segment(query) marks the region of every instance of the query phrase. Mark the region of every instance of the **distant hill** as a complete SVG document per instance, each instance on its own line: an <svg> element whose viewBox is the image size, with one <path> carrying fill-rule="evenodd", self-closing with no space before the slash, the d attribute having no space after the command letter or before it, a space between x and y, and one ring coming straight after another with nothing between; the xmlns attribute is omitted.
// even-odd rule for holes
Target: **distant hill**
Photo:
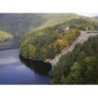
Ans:
<svg viewBox="0 0 98 98"><path fill-rule="evenodd" d="M37 29L44 28L46 27L55 25L63 22L68 20L80 17L79 15L75 14L68 13L66 14L67 13L63 14L46 14L42 13L44 14L38 13L40 14L35 13L31 14L9 14L5 13L7 14L0 14L0 30L2 31L11 32L15 37L19 37L24 35L25 34Z"/></svg>
<svg viewBox="0 0 98 98"><path fill-rule="evenodd" d="M40 29L45 29L45 28L52 28L52 27L55 27L56 25L58 25L58 29L59 27L61 28L62 26L59 25L65 24L63 26L67 25L68 27L70 25L72 26L72 23L75 26L79 28L82 26L82 30L85 27L86 28L85 26L88 24L90 29L92 27L92 29L94 29L93 26L90 26L90 25L93 25L94 24L96 26L98 20L93 18L88 18L88 17L81 16L73 13L32 13L32 14L30 13L27 14L27 13L23 13L22 14L21 13L19 14L19 13L11 14L11 13L6 13L4 14L4 13L2 13L0 14L0 31L8 32L12 34L14 39L15 39L16 42L19 42L19 40L27 34L28 35L29 33L33 33L35 31L37 32L38 30L40 30ZM81 24L81 21L83 24ZM84 21L84 23L82 21ZM80 26L80 24L82 25ZM83 24L85 24L85 25L83 25ZM89 23L86 22L89 22ZM87 20L85 21L85 20ZM89 24L91 24L89 25ZM87 23L87 24L86 24ZM84 27L83 27L84 26ZM33 36L33 35L32 36Z"/></svg>
<svg viewBox="0 0 98 98"><path fill-rule="evenodd" d="M53 26L67 21L69 20L81 18L79 17L82 17L77 14L71 13L59 13L61 14L55 13L49 13L47 14L42 14L42 16L46 21L40 25L37 29L41 29L47 27Z"/></svg>
<svg viewBox="0 0 98 98"><path fill-rule="evenodd" d="M25 33L29 32L30 28L34 28L41 24L41 22L44 22L46 20L39 16L41 15L38 14L0 14L0 30L10 32L14 35L16 36L20 36L19 37L24 35Z"/></svg>

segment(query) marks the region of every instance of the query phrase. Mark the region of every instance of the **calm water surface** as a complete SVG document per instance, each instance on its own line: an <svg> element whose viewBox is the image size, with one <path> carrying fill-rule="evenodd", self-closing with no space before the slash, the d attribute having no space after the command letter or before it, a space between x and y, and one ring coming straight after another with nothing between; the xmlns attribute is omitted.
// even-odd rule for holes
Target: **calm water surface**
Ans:
<svg viewBox="0 0 98 98"><path fill-rule="evenodd" d="M27 60L24 58L20 56L19 58L19 50L17 49L8 49L10 50L6 50L0 51L0 84L50 84L50 81L49 72L51 69L51 65L43 63L44 62L35 62L28 60Z"/></svg>

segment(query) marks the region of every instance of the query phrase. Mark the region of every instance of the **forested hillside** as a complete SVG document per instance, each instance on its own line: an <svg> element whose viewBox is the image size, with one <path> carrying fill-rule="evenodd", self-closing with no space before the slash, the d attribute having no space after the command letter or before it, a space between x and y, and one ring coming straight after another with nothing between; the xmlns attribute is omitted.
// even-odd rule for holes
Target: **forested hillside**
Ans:
<svg viewBox="0 0 98 98"><path fill-rule="evenodd" d="M37 13L39 14L35 13L33 13L27 14L29 13L23 14L24 13L20 14L16 13L17 14L9 14L11 13L7 14L7 13L5 14L1 13L0 16L0 30L8 32L10 32L16 37L20 37L30 32L39 28L44 28L51 25L51 24L53 25L61 23L66 20L75 18L80 17L79 15L75 14L65 14L67 13L63 14L53 14L49 13L51 14Z"/></svg>
<svg viewBox="0 0 98 98"><path fill-rule="evenodd" d="M29 32L30 30L30 28L34 28L40 25L42 21L43 22L46 20L42 18L41 15L37 14L0 14L0 30L8 32L10 32L16 37L20 37L24 35L24 34Z"/></svg>
<svg viewBox="0 0 98 98"><path fill-rule="evenodd" d="M0 42L6 41L13 38L13 37L10 33L6 32L0 31Z"/></svg>
<svg viewBox="0 0 98 98"><path fill-rule="evenodd" d="M59 32L58 33L55 29L51 28L50 29L48 28L49 29L40 30L36 32L34 32L32 36L31 33L29 36L23 39L20 45L20 54L27 58L31 58L30 59L42 61L47 59L49 58L51 59L55 57L55 55L60 53L62 49L63 49L73 42L78 35L79 35L79 31L75 29L71 29L67 31Z"/></svg>
<svg viewBox="0 0 98 98"><path fill-rule="evenodd" d="M76 45L75 49L71 52L70 52L66 55L62 56L59 62L56 67L52 70L51 75L53 85L54 84L98 84L98 36L94 37L89 38L89 40L82 45L78 44Z"/></svg>
<svg viewBox="0 0 98 98"><path fill-rule="evenodd" d="M3 31L13 33L11 34L15 36L13 37L23 37L24 35L34 31L40 29L53 26L67 21L75 19L84 18L88 19L88 21L92 21L91 22L95 20L93 19L82 16L72 13L60 13L62 14L58 13L29 13L31 14L27 13L21 13L23 14L19 13L21 14L17 13L13 14L7 13L3 14L5 13L1 13L0 16L0 30Z"/></svg>
<svg viewBox="0 0 98 98"><path fill-rule="evenodd" d="M90 30L96 30L97 26L98 26L98 22L94 20L91 18L83 17L79 17L81 18L77 18L65 21L62 23L52 26L40 29L37 30L26 36L21 40L20 47L20 54L25 57L33 60L39 60L44 61L42 60L52 59L58 54L65 48L71 44L72 44L75 39L79 36L79 30L86 30L87 27ZM64 28L69 27L69 29L67 30Z"/></svg>
<svg viewBox="0 0 98 98"><path fill-rule="evenodd" d="M59 13L61 14L57 13L48 13L46 14L42 14L42 16L46 21L42 23L39 27L36 28L37 30L40 29L53 26L64 22L69 21L67 20L77 19L81 17L83 17L78 15L79 14L69 13Z"/></svg>

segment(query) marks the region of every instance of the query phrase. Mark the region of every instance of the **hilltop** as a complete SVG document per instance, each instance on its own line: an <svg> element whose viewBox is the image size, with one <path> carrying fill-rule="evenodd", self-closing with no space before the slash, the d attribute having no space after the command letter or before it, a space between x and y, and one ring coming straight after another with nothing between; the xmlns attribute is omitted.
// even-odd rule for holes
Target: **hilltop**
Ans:
<svg viewBox="0 0 98 98"><path fill-rule="evenodd" d="M20 54L25 57L33 60L43 61L48 59L52 59L63 50L63 49L72 44L72 43L80 34L79 30L86 30L87 27L90 30L96 30L98 25L98 21L95 19L88 17L78 16L74 18L69 18L65 19L65 22L63 19L63 22L58 24L54 24L52 27L51 25L47 27L43 26L36 30L31 32L31 33L22 38L20 45ZM63 29L67 26L70 28L67 30ZM49 21L48 23L50 23Z"/></svg>
<svg viewBox="0 0 98 98"><path fill-rule="evenodd" d="M3 31L9 32L11 33L16 37L18 36L19 37L24 35L36 29L40 28L44 28L48 26L57 24L61 23L66 20L76 18L74 17L79 17L78 15L74 14L43 14L45 13L41 14L43 13L36 14L38 13L27 14L29 13L25 14L17 14L19 13L13 14L8 13L10 14L5 13L7 14L0 14L0 30Z"/></svg>

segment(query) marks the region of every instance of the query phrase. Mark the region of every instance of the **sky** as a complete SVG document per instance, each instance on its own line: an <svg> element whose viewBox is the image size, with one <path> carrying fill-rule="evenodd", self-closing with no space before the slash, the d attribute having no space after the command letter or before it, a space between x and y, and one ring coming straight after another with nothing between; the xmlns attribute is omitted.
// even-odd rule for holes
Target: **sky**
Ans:
<svg viewBox="0 0 98 98"><path fill-rule="evenodd" d="M17 12L20 13L39 13L37 12L42 13L52 13L50 12L54 13L57 12L57 13L61 12L59 13L77 13L81 15L90 16L94 16L98 15L98 0L1 0L0 3L0 12L6 12L10 13L8 12L13 13Z"/></svg>

